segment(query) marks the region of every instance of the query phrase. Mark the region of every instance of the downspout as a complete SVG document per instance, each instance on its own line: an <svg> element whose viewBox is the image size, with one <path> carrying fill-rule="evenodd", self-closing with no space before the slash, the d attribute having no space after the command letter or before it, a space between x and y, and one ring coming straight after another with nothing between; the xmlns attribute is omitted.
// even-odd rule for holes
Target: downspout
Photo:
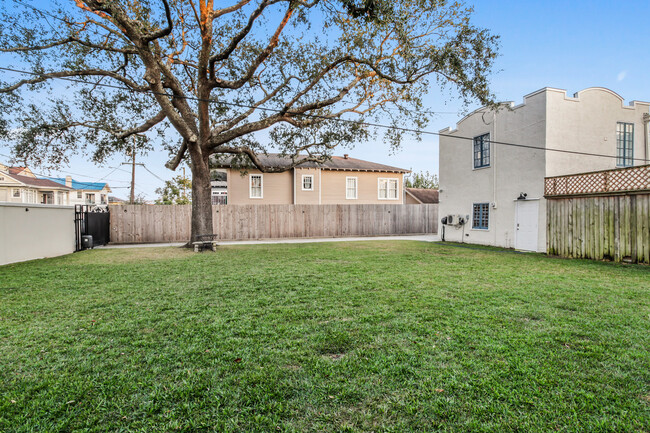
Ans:
<svg viewBox="0 0 650 433"><path fill-rule="evenodd" d="M492 167L493 171L493 200L491 206L493 210L497 209L497 159L496 144L492 145L490 142L491 152L490 158L494 157L493 158L493 163ZM497 122L497 110L493 114L493 127L492 142L497 140L496 132L497 130L496 126ZM493 245L497 247L497 233L495 221L495 218L491 218L492 222L493 234Z"/></svg>
<svg viewBox="0 0 650 433"><path fill-rule="evenodd" d="M322 175L322 169L318 168L317 170L318 174L319 184L318 189L319 187L319 200L318 204L321 205L322 187L321 189L322 181L321 183Z"/></svg>
<svg viewBox="0 0 650 433"><path fill-rule="evenodd" d="M296 205L296 189L297 191L296 182L296 170L294 166L293 171L293 204Z"/></svg>
<svg viewBox="0 0 650 433"><path fill-rule="evenodd" d="M648 128L648 124L650 121L650 113L643 113L643 132L644 132L643 136L645 140L645 146L644 150L645 152L644 159L646 164L650 164L650 131Z"/></svg>

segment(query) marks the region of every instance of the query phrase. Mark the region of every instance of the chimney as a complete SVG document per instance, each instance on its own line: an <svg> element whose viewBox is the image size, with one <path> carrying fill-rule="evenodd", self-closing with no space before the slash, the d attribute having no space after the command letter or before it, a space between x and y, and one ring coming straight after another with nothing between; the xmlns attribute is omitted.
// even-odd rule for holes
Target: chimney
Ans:
<svg viewBox="0 0 650 433"><path fill-rule="evenodd" d="M344 154L343 157L344 159L348 159L349 157L349 155L348 154Z"/></svg>
<svg viewBox="0 0 650 433"><path fill-rule="evenodd" d="M70 187L72 187L72 180L71 176L67 175L65 179L65 186Z"/></svg>

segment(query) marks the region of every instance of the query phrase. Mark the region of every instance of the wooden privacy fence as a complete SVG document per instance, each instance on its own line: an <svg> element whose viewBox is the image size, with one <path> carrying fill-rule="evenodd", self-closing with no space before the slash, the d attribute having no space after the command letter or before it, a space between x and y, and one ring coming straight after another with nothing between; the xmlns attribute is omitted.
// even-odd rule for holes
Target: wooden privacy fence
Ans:
<svg viewBox="0 0 650 433"><path fill-rule="evenodd" d="M217 205L212 207L214 228L213 232L221 240L335 237L437 233L438 215L438 204L407 205L403 204L369 204L365 205ZM111 243L185 242L190 239L191 205L118 205L110 207Z"/></svg>
<svg viewBox="0 0 650 433"><path fill-rule="evenodd" d="M626 261L650 264L650 165L633 167L563 176L545 178L545 196L547 200L547 253L555 255L579 258L604 259L619 261Z"/></svg>

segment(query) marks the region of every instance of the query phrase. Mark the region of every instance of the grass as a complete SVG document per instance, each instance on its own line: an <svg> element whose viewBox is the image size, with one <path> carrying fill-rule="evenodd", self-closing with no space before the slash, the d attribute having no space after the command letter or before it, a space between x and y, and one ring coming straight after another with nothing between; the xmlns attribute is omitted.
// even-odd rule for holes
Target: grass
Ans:
<svg viewBox="0 0 650 433"><path fill-rule="evenodd" d="M0 432L137 431L185 431L300 432L313 431L575 432L584 431L648 432L650 424L650 267L552 258L534 254L512 254L493 249L466 249L444 243L372 242L219 247L219 252L196 254L183 249L92 250L64 257L0 266Z"/></svg>

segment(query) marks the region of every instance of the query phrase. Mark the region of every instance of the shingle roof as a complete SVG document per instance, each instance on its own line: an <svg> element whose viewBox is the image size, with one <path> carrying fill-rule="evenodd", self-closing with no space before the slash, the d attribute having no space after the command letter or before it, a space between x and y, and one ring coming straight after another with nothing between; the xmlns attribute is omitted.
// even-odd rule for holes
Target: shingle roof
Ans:
<svg viewBox="0 0 650 433"><path fill-rule="evenodd" d="M19 175L9 173L9 176L18 181L24 184L29 186L33 186L41 188L46 187L61 189L72 189L68 187L60 184L51 180Z"/></svg>
<svg viewBox="0 0 650 433"><path fill-rule="evenodd" d="M304 162L297 167L302 168L320 168L326 170L357 171L386 172L406 173L410 172L409 170L372 162L348 157L336 156L332 156L331 159L322 163L310 162ZM267 154L269 155L260 154L258 157L264 166L275 168L291 168L291 159L277 154ZM216 167L231 167L232 157L224 157L216 161Z"/></svg>
<svg viewBox="0 0 650 433"><path fill-rule="evenodd" d="M99 182L82 182L72 179L71 184L72 189L77 190L102 190L108 184ZM53 181L65 186L66 180L65 178L51 178Z"/></svg>
<svg viewBox="0 0 650 433"><path fill-rule="evenodd" d="M422 203L439 203L439 192L437 189L417 188L405 188L406 192L411 195Z"/></svg>
<svg viewBox="0 0 650 433"><path fill-rule="evenodd" d="M13 175L17 175L18 174L26 169L26 167L8 167L8 173Z"/></svg>

